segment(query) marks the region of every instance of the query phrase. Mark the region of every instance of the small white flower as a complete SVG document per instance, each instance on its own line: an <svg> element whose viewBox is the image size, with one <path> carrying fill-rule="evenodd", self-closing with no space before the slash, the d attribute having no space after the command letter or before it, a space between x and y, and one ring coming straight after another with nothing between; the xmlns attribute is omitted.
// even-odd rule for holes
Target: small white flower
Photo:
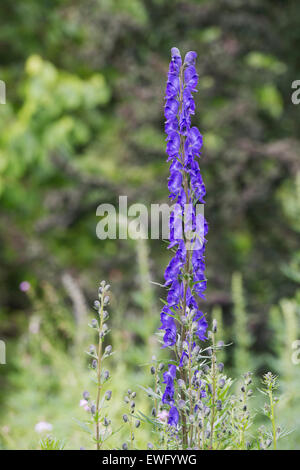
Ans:
<svg viewBox="0 0 300 470"><path fill-rule="evenodd" d="M52 424L49 423L44 421L41 421L35 425L35 431L39 433L41 433L45 431L52 431L53 427Z"/></svg>

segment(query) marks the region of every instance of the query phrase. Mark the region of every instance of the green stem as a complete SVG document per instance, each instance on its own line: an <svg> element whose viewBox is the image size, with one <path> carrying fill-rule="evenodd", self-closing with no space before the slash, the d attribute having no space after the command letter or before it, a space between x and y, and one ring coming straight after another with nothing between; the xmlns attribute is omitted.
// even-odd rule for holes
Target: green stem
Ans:
<svg viewBox="0 0 300 470"><path fill-rule="evenodd" d="M245 422L243 421L242 426L240 434L240 445L242 450L244 449L245 445ZM246 404L246 392L247 391L243 392L243 408ZM245 417L243 417L243 419L244 421Z"/></svg>
<svg viewBox="0 0 300 470"><path fill-rule="evenodd" d="M210 447L212 450L213 446L213 435L214 431L215 415L215 410L216 390L216 364L215 343L215 336L213 332L212 334L212 363L211 367L212 381L212 412L210 438Z"/></svg>
<svg viewBox="0 0 300 470"><path fill-rule="evenodd" d="M189 386L189 405L190 403L189 412L191 416L193 414L192 405L192 353L191 349L192 343L192 325L190 325L189 332L189 355L188 366ZM190 424L190 442L192 442L193 432L193 426L194 425Z"/></svg>
<svg viewBox="0 0 300 470"><path fill-rule="evenodd" d="M101 387L101 373L102 351L102 339L99 333L98 355L97 360L98 358L97 371L97 387L96 410L96 440L97 450L101 450L100 435L100 422L99 418L100 412L99 403L100 405ZM102 293L101 298L101 308L99 313L100 319L100 325L99 332L101 332L103 327L103 313L104 297L104 293Z"/></svg>
<svg viewBox="0 0 300 470"><path fill-rule="evenodd" d="M132 450L134 449L133 444L134 439L133 437L132 422L132 415L130 411L130 449Z"/></svg>
<svg viewBox="0 0 300 470"><path fill-rule="evenodd" d="M273 447L275 451L277 448L276 433L275 414L273 398L272 390L270 390L269 393L270 402L271 414L272 429L273 435Z"/></svg>

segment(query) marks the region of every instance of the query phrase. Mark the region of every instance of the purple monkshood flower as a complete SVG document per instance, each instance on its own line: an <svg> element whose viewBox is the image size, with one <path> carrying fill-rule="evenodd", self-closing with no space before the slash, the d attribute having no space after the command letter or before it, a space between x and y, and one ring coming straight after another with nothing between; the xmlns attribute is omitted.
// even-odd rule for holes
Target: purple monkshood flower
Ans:
<svg viewBox="0 0 300 470"><path fill-rule="evenodd" d="M167 385L166 386L165 391L162 398L162 402L165 404L173 405L174 401L174 395L175 391L174 386L174 380L176 376L176 366L172 364L169 364L168 371L166 371L163 375L163 383Z"/></svg>
<svg viewBox="0 0 300 470"><path fill-rule="evenodd" d="M186 54L184 62L189 65L195 65L196 60L197 56L197 53L193 51L190 51Z"/></svg>
<svg viewBox="0 0 300 470"><path fill-rule="evenodd" d="M164 347L171 346L175 344L176 340L176 326L174 318L172 317L172 313L170 309L166 306L165 306L161 314L161 319L162 325L160 329L164 329L165 330L165 334L163 339L164 341Z"/></svg>
<svg viewBox="0 0 300 470"><path fill-rule="evenodd" d="M180 359L179 366L182 367L188 362L189 354L188 356L187 352L183 351Z"/></svg>
<svg viewBox="0 0 300 470"><path fill-rule="evenodd" d="M173 382L170 382L170 383L166 385L165 391L162 397L162 403L170 405L173 405L174 403L174 392L175 394L174 386Z"/></svg>
<svg viewBox="0 0 300 470"><path fill-rule="evenodd" d="M168 424L171 426L177 427L179 420L179 413L176 407L174 406L172 406L169 412L168 420Z"/></svg>
<svg viewBox="0 0 300 470"><path fill-rule="evenodd" d="M166 119L165 128L167 145L166 150L170 164L170 175L168 181L169 196L175 206L170 218L170 240L169 249L173 249L175 252L165 271L165 285L168 289L167 304L163 308L161 314L161 329L165 331L163 338L164 347L174 347L177 338L176 313L181 316L186 315L189 310L195 310L194 321L198 323L195 333L202 342L206 339L207 322L203 313L199 310L197 299L204 296L206 288L205 265L205 251L207 224L203 216L196 211L197 204L203 204L206 192L199 165L199 160L203 143L203 138L197 127L191 125L191 117L195 112L195 104L193 94L196 90L198 75L195 67L197 54L193 51L188 51L183 62L178 48L172 48L166 88L164 114ZM174 381L176 377L176 365L169 365L169 370L163 374L166 387L163 397L163 402L171 406L168 423L177 426L179 418L178 410L174 405ZM186 351L180 353L180 359L178 367L183 367L189 357ZM182 230L182 221L184 221L184 230ZM182 311L185 304L187 311ZM191 232L193 237L188 237Z"/></svg>
<svg viewBox="0 0 300 470"><path fill-rule="evenodd" d="M168 383L169 381L173 381L176 376L176 366L172 364L169 364L168 372L167 370L163 375L163 383Z"/></svg>

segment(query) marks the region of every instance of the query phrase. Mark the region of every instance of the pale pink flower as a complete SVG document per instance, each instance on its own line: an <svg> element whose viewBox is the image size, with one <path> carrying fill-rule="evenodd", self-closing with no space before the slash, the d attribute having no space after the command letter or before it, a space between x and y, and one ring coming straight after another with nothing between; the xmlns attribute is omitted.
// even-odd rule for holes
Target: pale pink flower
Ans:
<svg viewBox="0 0 300 470"><path fill-rule="evenodd" d="M22 281L19 286L20 290L23 292L27 292L30 288L31 286L29 282L27 281Z"/></svg>
<svg viewBox="0 0 300 470"><path fill-rule="evenodd" d="M79 405L79 406L83 407L85 411L89 411L88 401L84 399L81 399Z"/></svg>
<svg viewBox="0 0 300 470"><path fill-rule="evenodd" d="M165 422L167 421L169 414L167 410L163 410L159 413L158 413L157 417L160 421Z"/></svg>

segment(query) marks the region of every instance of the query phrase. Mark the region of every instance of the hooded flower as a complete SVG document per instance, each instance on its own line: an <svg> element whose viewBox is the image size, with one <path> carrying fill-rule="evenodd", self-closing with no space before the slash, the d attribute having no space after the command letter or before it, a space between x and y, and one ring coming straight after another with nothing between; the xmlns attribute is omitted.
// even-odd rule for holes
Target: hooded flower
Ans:
<svg viewBox="0 0 300 470"><path fill-rule="evenodd" d="M165 391L162 398L162 403L172 405L174 402L174 391L175 393L174 386L174 380L176 376L176 366L171 364L169 364L168 372L167 370L163 375L163 383L167 385L166 386Z"/></svg>
<svg viewBox="0 0 300 470"><path fill-rule="evenodd" d="M174 406L172 406L169 412L168 423L171 426L177 427L179 420L179 413L176 407Z"/></svg>

